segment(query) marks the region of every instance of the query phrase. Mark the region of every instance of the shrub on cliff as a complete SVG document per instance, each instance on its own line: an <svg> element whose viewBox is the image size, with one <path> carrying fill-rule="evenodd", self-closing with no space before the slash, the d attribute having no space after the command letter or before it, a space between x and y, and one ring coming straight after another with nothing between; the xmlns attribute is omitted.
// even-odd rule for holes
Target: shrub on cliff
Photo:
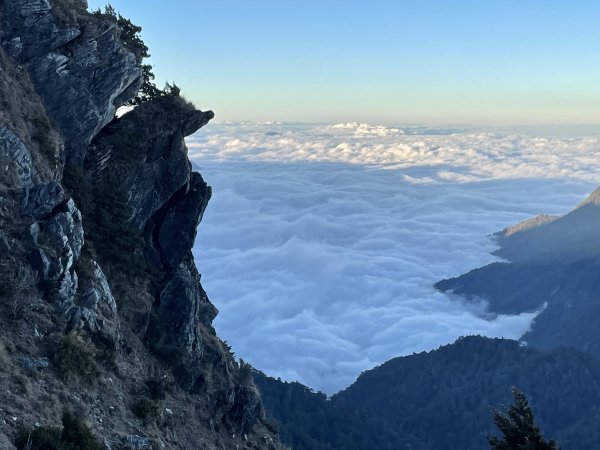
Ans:
<svg viewBox="0 0 600 450"><path fill-rule="evenodd" d="M0 301L7 302L12 311L13 317L19 319L24 309L28 308L39 296L37 288L38 278L36 273L31 266L12 257L8 258L0 258Z"/></svg>
<svg viewBox="0 0 600 450"><path fill-rule="evenodd" d="M149 50L143 41L140 35L142 28L120 14L109 4L103 12L99 9L93 13L97 15L103 15L108 17L115 21L120 31L120 39L124 46L135 55L136 59L142 70L142 76L143 82L135 98L128 102L129 105L138 105L154 98L162 96L165 92L156 87L153 81L155 77L152 71L152 66L148 64L143 64L143 60L150 57Z"/></svg>
<svg viewBox="0 0 600 450"><path fill-rule="evenodd" d="M93 377L98 373L95 357L94 348L89 342L84 342L82 338L74 334L69 334L60 337L52 343L49 353L49 361L63 379L68 379L75 375L88 378Z"/></svg>
<svg viewBox="0 0 600 450"><path fill-rule="evenodd" d="M63 429L51 427L38 427L31 431L22 430L20 433L16 443L18 449L37 450L104 450L105 448L92 433L87 425L78 417L74 414L69 412L64 412L62 419Z"/></svg>
<svg viewBox="0 0 600 450"><path fill-rule="evenodd" d="M85 231L89 241L95 249L93 256L97 256L100 262L109 262L111 267L127 275L138 276L144 273L146 266L142 257L136 254L143 245L143 238L140 231L128 223L133 213L127 201L127 195L118 187L118 183L108 180L98 185L93 187L82 169L77 166L69 166L64 170L63 185L73 197L83 216Z"/></svg>
<svg viewBox="0 0 600 450"><path fill-rule="evenodd" d="M50 0L50 4L54 13L54 16L67 25L76 25L78 21L78 17L86 12L87 6L87 2L82 0Z"/></svg>

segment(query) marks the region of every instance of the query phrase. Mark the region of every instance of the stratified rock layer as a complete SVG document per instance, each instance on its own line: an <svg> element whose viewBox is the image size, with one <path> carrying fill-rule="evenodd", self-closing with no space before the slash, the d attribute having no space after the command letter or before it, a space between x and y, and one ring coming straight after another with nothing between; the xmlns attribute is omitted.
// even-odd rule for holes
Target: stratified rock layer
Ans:
<svg viewBox="0 0 600 450"><path fill-rule="evenodd" d="M67 146L65 157L68 162L82 162L85 156L85 149L95 134L113 118L116 110L122 101L133 96L141 84L141 70L134 56L123 47L119 39L115 20L100 19L85 13L77 13L82 7L80 2L72 2L73 17L57 17L52 13L50 3L46 0L6 0L3 8L1 41L8 55L28 71L35 88L42 98L48 114L61 130Z"/></svg>

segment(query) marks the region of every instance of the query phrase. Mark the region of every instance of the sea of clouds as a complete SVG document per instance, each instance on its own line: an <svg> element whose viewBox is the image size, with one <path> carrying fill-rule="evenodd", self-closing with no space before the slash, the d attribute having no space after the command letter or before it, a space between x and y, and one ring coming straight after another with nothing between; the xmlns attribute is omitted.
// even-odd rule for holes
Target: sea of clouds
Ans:
<svg viewBox="0 0 600 450"><path fill-rule="evenodd" d="M599 136L553 138L484 130L383 127L364 124L308 125L272 123L213 123L188 139L190 157L215 192L200 227L194 253L206 292L221 312L214 323L219 335L232 346L235 354L269 375L299 382L331 394L353 382L359 373L394 357L432 349L468 334L517 338L527 330L536 313L531 311L517 316L495 316L487 312L485 302L471 303L435 291L431 285L442 278L452 277L495 260L489 253L495 248L488 235L538 213L561 214L571 209L600 183L600 140Z"/></svg>

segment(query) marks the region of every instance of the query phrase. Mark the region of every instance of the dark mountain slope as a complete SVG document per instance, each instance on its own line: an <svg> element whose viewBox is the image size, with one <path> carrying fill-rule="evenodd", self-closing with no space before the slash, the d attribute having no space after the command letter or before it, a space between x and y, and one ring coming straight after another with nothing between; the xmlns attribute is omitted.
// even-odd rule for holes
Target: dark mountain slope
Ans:
<svg viewBox="0 0 600 450"><path fill-rule="evenodd" d="M495 236L501 248L494 253L508 259L507 263L494 263L455 278L438 282L435 287L443 291L451 291L466 298L476 297L488 300L491 312L515 314L526 311L543 310L533 323L531 330L522 338L531 345L541 348L574 347L600 357L600 332L596 322L600 319L600 209L597 190L593 193L573 211L561 217L544 220L534 220L508 228Z"/></svg>
<svg viewBox="0 0 600 450"><path fill-rule="evenodd" d="M596 202L597 193L593 194L574 210L563 216L549 221L540 221L534 226L510 228L497 234L496 239L501 248L493 253L512 262L523 263L556 263L567 264L571 262L594 257L600 254L600 231L598 225L600 221L600 206Z"/></svg>
<svg viewBox="0 0 600 450"><path fill-rule="evenodd" d="M380 449L419 448L434 450L479 450L487 448L486 435L495 433L491 412L493 408L510 403L512 386L516 386L527 394L536 416L536 420L547 437L557 440L564 450L581 450L595 448L600 440L600 431L596 425L600 412L600 362L585 353L564 349L548 352L526 347L516 341L467 336L437 350L394 359L362 374L355 383L326 402L322 395L270 379L269 383L258 378L258 384L265 399L267 412L280 421L282 435L290 443L300 435L298 428L322 444L322 448L340 448L329 438L341 433L340 423L353 423L342 419L351 410L358 417L364 417L365 426L356 428L355 434L365 433L368 438L386 428L393 431L390 440L378 444ZM307 413L312 410L320 412L313 415ZM407 446L412 436L413 447ZM354 442L361 442L360 437L355 437Z"/></svg>
<svg viewBox="0 0 600 450"><path fill-rule="evenodd" d="M297 382L287 383L269 377L259 372L255 372L254 379L260 391L268 416L278 423L282 440L296 450L329 450L340 449L349 450L394 449L415 450L425 448L417 444L417 440L412 436L389 426L382 418L356 408L329 401L325 394L313 391Z"/></svg>

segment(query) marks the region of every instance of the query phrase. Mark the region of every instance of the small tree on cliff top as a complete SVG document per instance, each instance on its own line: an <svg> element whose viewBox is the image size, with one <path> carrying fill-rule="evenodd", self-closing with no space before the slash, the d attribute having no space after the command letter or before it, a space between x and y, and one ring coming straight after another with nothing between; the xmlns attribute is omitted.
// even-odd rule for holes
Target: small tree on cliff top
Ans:
<svg viewBox="0 0 600 450"><path fill-rule="evenodd" d="M488 437L488 441L492 450L560 450L560 447L552 440L546 441L534 421L533 413L524 394L515 388L513 388L513 395L515 403L505 411L494 410L494 421L502 435L502 439L495 437Z"/></svg>
<svg viewBox="0 0 600 450"><path fill-rule="evenodd" d="M141 65L143 82L135 98L128 102L129 105L138 105L152 99L165 95L165 91L158 89L154 83L155 76L152 71L152 66L148 64L142 64L145 59L150 57L149 50L141 38L140 34L143 29L139 26L134 24L128 19L118 13L110 4L105 7L104 13L99 9L93 13L98 14L104 14L114 19L120 31L120 39L124 46L135 55L137 62Z"/></svg>

